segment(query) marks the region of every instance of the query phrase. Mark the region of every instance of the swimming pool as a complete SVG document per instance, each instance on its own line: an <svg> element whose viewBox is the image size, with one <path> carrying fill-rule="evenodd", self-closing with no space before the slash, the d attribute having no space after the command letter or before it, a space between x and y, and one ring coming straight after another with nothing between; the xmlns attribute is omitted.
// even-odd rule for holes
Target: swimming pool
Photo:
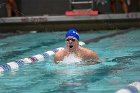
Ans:
<svg viewBox="0 0 140 93"><path fill-rule="evenodd" d="M137 29L122 35L120 35L113 37L100 40L101 41L91 43L84 46L97 52L100 58L108 58L110 61L99 64L93 65L78 65L74 64L70 65L65 65L59 64L57 65L53 63L53 56L49 57L45 61L28 64L23 66L16 71L5 72L3 76L0 77L0 93L113 93L118 90L125 87L129 84L134 81L139 80L140 76L139 77L140 71L140 44L139 42L140 38L139 33L140 35L140 29ZM15 36L11 36L6 38L0 39L0 64L4 64L8 62L23 58L42 53L48 50L52 50L58 47L65 46L64 41L65 32L49 32L35 33L31 33ZM92 32L80 32L80 40L83 41L88 39L97 37L109 34L114 32L110 31L104 31Z"/></svg>

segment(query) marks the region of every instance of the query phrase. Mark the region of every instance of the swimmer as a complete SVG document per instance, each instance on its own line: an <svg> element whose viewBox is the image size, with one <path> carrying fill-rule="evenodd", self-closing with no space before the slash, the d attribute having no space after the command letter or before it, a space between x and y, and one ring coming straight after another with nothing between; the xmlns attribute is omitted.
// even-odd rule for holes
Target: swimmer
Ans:
<svg viewBox="0 0 140 93"><path fill-rule="evenodd" d="M65 42L66 44L66 48L63 48L65 49L59 51L55 53L54 57L54 61L57 65L60 61L61 62L67 58L71 55L72 55L78 59L85 62L92 64L98 63L94 61L98 61L99 59L96 53L93 51L86 48L81 47L79 44L79 35L76 29L71 29L67 31L66 36ZM73 58L71 58L71 61L73 61ZM95 62L92 62L93 61Z"/></svg>

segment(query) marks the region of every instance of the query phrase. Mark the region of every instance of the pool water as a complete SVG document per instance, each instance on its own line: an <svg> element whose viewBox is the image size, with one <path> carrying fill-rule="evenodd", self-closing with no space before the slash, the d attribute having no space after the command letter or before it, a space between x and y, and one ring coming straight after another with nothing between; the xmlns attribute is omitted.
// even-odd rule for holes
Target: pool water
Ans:
<svg viewBox="0 0 140 93"><path fill-rule="evenodd" d="M118 90L125 87L129 84L140 79L140 41L139 43L140 37L140 28L132 31L125 34L119 35L101 40L97 42L93 42L86 45L84 47L88 48L94 51L98 54L100 58L108 58L109 61L94 65L83 65L71 64L67 65L59 64L54 64L53 60L53 56L50 57L41 62L37 62L23 65L19 70L6 72L0 76L0 93L113 93ZM0 64L4 64L8 62L27 57L35 55L41 53L41 54L49 50L52 50L59 47L65 46L64 40L65 36L65 32L53 32L31 33L14 36L10 36L6 38L0 39ZM80 32L80 40L83 41L88 39L97 37L109 34L114 32L110 31L95 31L93 32L87 31L85 32Z"/></svg>

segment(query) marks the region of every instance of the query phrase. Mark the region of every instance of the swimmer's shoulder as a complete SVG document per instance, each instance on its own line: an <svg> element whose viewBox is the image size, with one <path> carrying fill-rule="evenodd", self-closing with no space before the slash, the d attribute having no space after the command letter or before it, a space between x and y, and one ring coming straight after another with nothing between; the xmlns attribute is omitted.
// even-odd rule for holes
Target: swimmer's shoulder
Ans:
<svg viewBox="0 0 140 93"><path fill-rule="evenodd" d="M87 48L81 47L80 50L85 53L87 54L91 54L95 53L95 52Z"/></svg>
<svg viewBox="0 0 140 93"><path fill-rule="evenodd" d="M65 51L64 49L59 51L58 50L55 54L55 57L60 57L64 55Z"/></svg>
<svg viewBox="0 0 140 93"><path fill-rule="evenodd" d="M58 61L62 61L65 55L65 50L61 50L57 52L56 52L54 56L54 59L55 63L58 63Z"/></svg>
<svg viewBox="0 0 140 93"><path fill-rule="evenodd" d="M84 60L89 60L90 61L94 59L95 60L93 61L98 60L98 58L97 54L93 51L89 49L85 48L82 47L81 49L81 53ZM94 63L95 63L95 62L94 61Z"/></svg>

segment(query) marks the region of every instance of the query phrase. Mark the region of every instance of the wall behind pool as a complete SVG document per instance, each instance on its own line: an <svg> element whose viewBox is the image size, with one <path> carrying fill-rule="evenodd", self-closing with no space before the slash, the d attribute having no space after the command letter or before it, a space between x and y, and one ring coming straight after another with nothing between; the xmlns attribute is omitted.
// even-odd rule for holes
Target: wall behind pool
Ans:
<svg viewBox="0 0 140 93"><path fill-rule="evenodd" d="M69 10L69 0L16 0L19 11L25 15L23 16L30 16L45 15L64 15L65 13L65 11ZM103 5L99 4L98 6L94 6L94 8L99 10L101 14L102 13L109 13L111 12L110 7L110 3L109 1L111 0L107 0L108 2L107 4ZM129 11L132 12L138 12L138 11L140 12L139 6L138 5L138 1L140 0L131 0L131 5L129 7ZM5 3L5 0L0 0L0 4L4 4L0 6L0 8L1 14L0 12L0 17L6 17L7 15L6 11L6 7L4 3ZM120 0L116 0L117 3L118 13L121 13L122 11L119 1ZM90 5L84 5L80 6L74 6L79 9L79 8L83 7L81 8L90 8ZM81 0L76 0L79 1Z"/></svg>

